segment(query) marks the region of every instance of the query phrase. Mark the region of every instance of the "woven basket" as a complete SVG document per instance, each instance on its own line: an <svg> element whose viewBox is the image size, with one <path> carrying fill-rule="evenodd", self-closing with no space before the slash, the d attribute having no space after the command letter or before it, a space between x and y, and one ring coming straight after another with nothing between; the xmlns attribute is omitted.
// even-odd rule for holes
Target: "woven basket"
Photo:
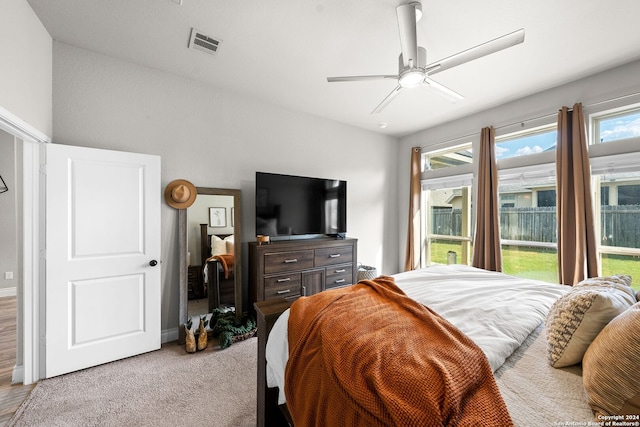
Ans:
<svg viewBox="0 0 640 427"><path fill-rule="evenodd" d="M249 338L253 337L256 333L257 332L257 328L258 327L254 328L248 332L240 335L236 335L232 337L232 341L233 343L248 339Z"/></svg>
<svg viewBox="0 0 640 427"><path fill-rule="evenodd" d="M358 267L357 276L358 281L367 280L371 280L377 277L377 270L375 267L363 265L359 265Z"/></svg>

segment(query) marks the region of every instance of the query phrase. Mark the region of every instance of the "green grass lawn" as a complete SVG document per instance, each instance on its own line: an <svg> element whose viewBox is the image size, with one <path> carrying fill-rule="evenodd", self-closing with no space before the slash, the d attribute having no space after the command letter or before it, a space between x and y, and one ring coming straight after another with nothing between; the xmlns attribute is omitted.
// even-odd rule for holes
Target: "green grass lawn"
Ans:
<svg viewBox="0 0 640 427"><path fill-rule="evenodd" d="M557 262L556 249L523 247L515 246L504 246L502 251L503 265L503 272L514 276L545 281L553 283L558 283ZM640 257L613 255L603 255L602 275L626 274L633 278L632 286L636 291L640 289ZM455 251L458 255L458 262L460 262L461 244L448 241L435 241L431 248L431 263L447 264L447 251Z"/></svg>

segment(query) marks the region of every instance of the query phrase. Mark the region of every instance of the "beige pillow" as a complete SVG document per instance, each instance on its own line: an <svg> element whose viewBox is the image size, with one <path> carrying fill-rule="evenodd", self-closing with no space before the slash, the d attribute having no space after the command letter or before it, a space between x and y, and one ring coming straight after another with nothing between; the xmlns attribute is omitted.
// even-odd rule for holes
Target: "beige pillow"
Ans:
<svg viewBox="0 0 640 427"><path fill-rule="evenodd" d="M229 254L234 254L234 243L231 241L226 241L226 253Z"/></svg>
<svg viewBox="0 0 640 427"><path fill-rule="evenodd" d="M640 302L636 304L612 320L600 333L589 347L583 358L583 382L588 396L589 404L597 415L640 415Z"/></svg>
<svg viewBox="0 0 640 427"><path fill-rule="evenodd" d="M211 235L211 246L212 250L211 252L211 256L222 255L227 253L227 245L226 241L215 235Z"/></svg>
<svg viewBox="0 0 640 427"><path fill-rule="evenodd" d="M552 367L559 368L580 363L588 347L602 329L615 317L633 305L636 301L635 293L630 287L632 277L622 275L587 279L574 286L569 292L558 299L552 306L546 318L546 330L548 345L548 360Z"/></svg>

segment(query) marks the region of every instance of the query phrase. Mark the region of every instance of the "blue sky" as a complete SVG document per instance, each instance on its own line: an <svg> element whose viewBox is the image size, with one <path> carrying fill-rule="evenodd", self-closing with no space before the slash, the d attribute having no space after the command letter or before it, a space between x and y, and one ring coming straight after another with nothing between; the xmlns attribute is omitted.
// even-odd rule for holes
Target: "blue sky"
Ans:
<svg viewBox="0 0 640 427"><path fill-rule="evenodd" d="M496 143L496 158L501 159L518 156L543 152L556 146L556 130L550 132L522 137L518 139Z"/></svg>
<svg viewBox="0 0 640 427"><path fill-rule="evenodd" d="M631 115L603 120L600 123L600 136L601 142L607 142L620 139L640 136L640 112Z"/></svg>
<svg viewBox="0 0 640 427"><path fill-rule="evenodd" d="M542 152L555 147L556 143L556 130L545 133L532 135L509 141L496 143L496 158L501 159ZM640 112L630 115L601 120L600 123L600 136L601 142L607 142L634 137L640 137Z"/></svg>

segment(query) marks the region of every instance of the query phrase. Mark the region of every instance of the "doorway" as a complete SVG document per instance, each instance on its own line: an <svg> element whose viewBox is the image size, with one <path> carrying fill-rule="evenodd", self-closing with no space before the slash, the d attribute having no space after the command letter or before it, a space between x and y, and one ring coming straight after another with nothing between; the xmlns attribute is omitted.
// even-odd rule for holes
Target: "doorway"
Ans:
<svg viewBox="0 0 640 427"><path fill-rule="evenodd" d="M0 175L6 186L7 191L0 193L0 241L4 250L0 253L0 397L0 425L8 421L34 386L19 384L22 380L18 367L22 365L22 346L18 344L21 340L16 339L22 332L18 318L18 313L22 311L18 306L20 300L18 295L21 291L21 252L22 245L21 221L20 217L22 193L18 170L18 160L22 158L22 141L7 132L0 130Z"/></svg>
<svg viewBox="0 0 640 427"><path fill-rule="evenodd" d="M2 187L0 195L0 241L3 249L0 253L0 297L4 309L9 310L6 315L3 310L2 322L8 329L0 327L0 331L8 333L2 334L0 354L12 355L10 363L15 366L16 358L16 334L15 330L17 310L17 294L19 279L19 261L18 222L17 218L19 200L17 196L16 175L16 160L17 152L20 148L14 136L0 129L0 175L2 179L0 183ZM10 311L14 317L7 323L10 319L6 318Z"/></svg>

